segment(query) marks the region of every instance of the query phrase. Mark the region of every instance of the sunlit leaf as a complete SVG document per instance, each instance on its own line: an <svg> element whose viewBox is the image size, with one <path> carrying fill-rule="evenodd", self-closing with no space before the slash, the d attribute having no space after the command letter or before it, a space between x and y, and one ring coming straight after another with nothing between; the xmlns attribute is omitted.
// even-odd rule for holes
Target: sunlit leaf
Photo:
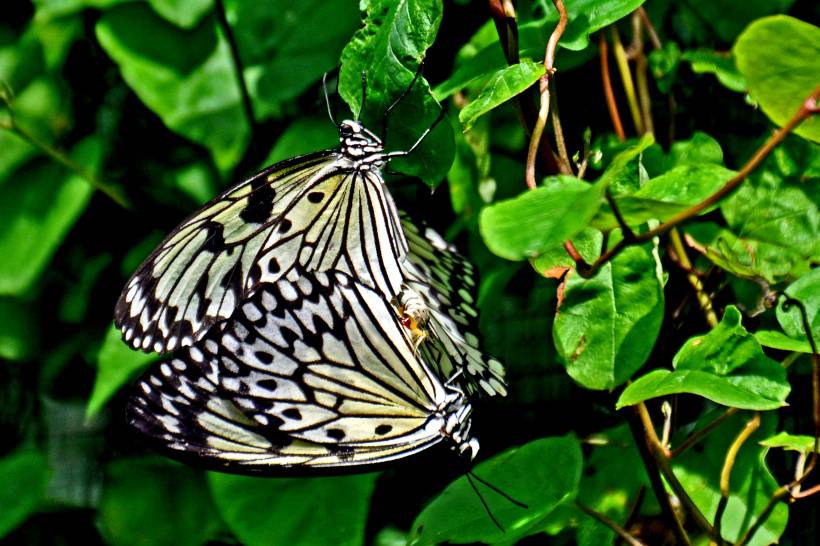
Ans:
<svg viewBox="0 0 820 546"><path fill-rule="evenodd" d="M459 118L465 130L469 130L478 118L494 108L518 95L535 83L545 72L544 64L525 59L521 63L510 66L499 71L492 76L478 94L459 114Z"/></svg>
<svg viewBox="0 0 820 546"><path fill-rule="evenodd" d="M628 248L602 267L594 277L585 279L574 273L568 278L564 292L564 300L558 311L553 328L553 340L570 376L578 383L589 389L610 389L627 381L644 363L653 347L663 319L664 300L659 261L656 254L648 245Z"/></svg>
<svg viewBox="0 0 820 546"><path fill-rule="evenodd" d="M419 514L412 526L410 544L419 545L447 543L512 543L518 539L540 531L544 521L558 506L574 499L581 476L582 458L580 443L572 436L539 439L517 448L512 448L477 465L471 472L518 501L527 504L527 509L516 505L480 483L475 483L494 516L504 528L502 532L490 519L475 492L469 484L467 476L463 476L454 481Z"/></svg>
<svg viewBox="0 0 820 546"><path fill-rule="evenodd" d="M721 323L706 335L688 340L673 359L674 371L664 370L654 370L636 380L625 388L617 403L618 408L639 403L647 399L682 393L696 394L723 405L745 409L764 410L776 409L783 406L790 390L785 371L781 365L765 355L756 339L741 326L741 315L735 306L728 306Z"/></svg>
<svg viewBox="0 0 820 546"><path fill-rule="evenodd" d="M775 435L759 442L760 445L771 448L780 448L799 452L805 454L812 453L815 448L815 437L807 435L795 435L782 431Z"/></svg>
<svg viewBox="0 0 820 546"><path fill-rule="evenodd" d="M756 20L740 35L733 49L738 69L746 80L749 92L769 118L779 125L783 125L796 113L810 93L816 89L820 78L820 29L816 26L785 15L777 15ZM795 133L816 142L820 142L820 119L813 115L794 129Z"/></svg>
<svg viewBox="0 0 820 546"><path fill-rule="evenodd" d="M711 50L702 49L683 52L682 59L691 63L692 70L696 73L710 73L715 75L719 82L727 88L733 91L742 92L746 92L746 81L738 71L730 54Z"/></svg>
<svg viewBox="0 0 820 546"><path fill-rule="evenodd" d="M816 344L820 346L820 268L815 268L801 277L785 289L785 294L798 301L805 309L808 326ZM794 339L809 341L803 321L803 316L798 304L789 303L785 298L781 298L777 310L777 319L786 334Z"/></svg>
<svg viewBox="0 0 820 546"><path fill-rule="evenodd" d="M170 22L178 26L185 28L192 28L212 9L214 4L213 0L187 0L183 2L179 0L148 0L149 4L157 13Z"/></svg>
<svg viewBox="0 0 820 546"><path fill-rule="evenodd" d="M382 120L386 109L408 89L427 50L433 43L441 20L443 7L441 0L407 0L399 3L386 0L375 0L366 4L366 18L363 26L343 50L338 91L354 112L371 125ZM408 150L424 131L430 127L441 110L441 106L435 100L425 79L421 77L391 113L387 126L386 146L392 150ZM448 123L439 123L410 158L401 158L390 163L393 168L407 174L417 176L433 187L445 176L453 160L454 148L452 129ZM366 103L362 107L362 72L368 81Z"/></svg>

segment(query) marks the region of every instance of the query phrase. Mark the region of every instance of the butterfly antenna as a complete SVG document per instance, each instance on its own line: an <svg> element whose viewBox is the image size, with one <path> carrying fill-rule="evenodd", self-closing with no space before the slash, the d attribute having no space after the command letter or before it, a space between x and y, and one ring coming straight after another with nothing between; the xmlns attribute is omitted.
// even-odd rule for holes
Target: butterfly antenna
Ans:
<svg viewBox="0 0 820 546"><path fill-rule="evenodd" d="M356 117L356 121L358 122L364 111L366 101L367 81L366 72L363 70L361 73L362 93L362 97L361 102L360 109Z"/></svg>
<svg viewBox="0 0 820 546"><path fill-rule="evenodd" d="M486 501L479 491L472 478L473 474L469 471L466 476L471 487L477 496L481 503L485 511L498 529L503 533L507 532L499 522L490 509Z"/></svg>
<svg viewBox="0 0 820 546"><path fill-rule="evenodd" d="M328 71L323 74L322 80L324 96L329 117L332 123L336 126L337 124L334 117L331 106L328 93L327 86L327 81Z"/></svg>
<svg viewBox="0 0 820 546"><path fill-rule="evenodd" d="M385 111L382 118L381 136L383 142L387 142L388 119L391 112L409 93L412 89L420 76L424 65L424 59L422 59L419 64L413 78L408 86Z"/></svg>
<svg viewBox="0 0 820 546"><path fill-rule="evenodd" d="M411 154L422 142L427 136L441 121L444 117L445 113L443 109L441 109L437 117L430 127L429 127L423 132L415 143L406 151L396 151L385 154L385 158L402 157Z"/></svg>
<svg viewBox="0 0 820 546"><path fill-rule="evenodd" d="M511 503L519 507L525 509L529 509L528 505L515 499L496 486L489 482L483 479L476 474L470 471L467 474L472 476L478 481L507 500Z"/></svg>

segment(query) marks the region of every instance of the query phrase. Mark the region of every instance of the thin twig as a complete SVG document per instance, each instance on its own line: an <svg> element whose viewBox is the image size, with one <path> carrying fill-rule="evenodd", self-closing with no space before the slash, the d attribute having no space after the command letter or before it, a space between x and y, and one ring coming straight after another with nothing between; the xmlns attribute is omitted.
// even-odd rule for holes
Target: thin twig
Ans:
<svg viewBox="0 0 820 546"><path fill-rule="evenodd" d="M715 327L719 322L718 318L714 310L711 299L705 290L702 281L694 271L693 265L689 259L677 228L673 228L670 232L670 241L678 262L682 269L687 272L686 277L695 292L696 298L708 324L711 327Z"/></svg>
<svg viewBox="0 0 820 546"><path fill-rule="evenodd" d="M638 14L641 18L644 25L647 30L648 35L652 44L655 49L662 49L662 45L657 33L648 16L644 8L642 6L637 9Z"/></svg>
<svg viewBox="0 0 820 546"><path fill-rule="evenodd" d="M12 115L0 128L6 129L18 136L47 155L53 160L80 177L124 209L131 209L131 204L121 192L120 188L111 186L78 164L65 152L47 143L17 123Z"/></svg>
<svg viewBox="0 0 820 546"><path fill-rule="evenodd" d="M643 125L646 133L650 133L654 134L654 123L651 110L651 99L648 82L648 63L647 58L644 52L642 19L636 10L632 15L633 31L633 45L631 46L634 59L636 63L635 70L637 89Z"/></svg>
<svg viewBox="0 0 820 546"><path fill-rule="evenodd" d="M640 403L635 407L644 430L650 452L659 470L687 513L699 528L707 534L720 545L725 542L689 496L673 471L669 461L669 453L660 442L651 420L647 409L644 403Z"/></svg>
<svg viewBox="0 0 820 546"><path fill-rule="evenodd" d="M510 66L519 63L518 29L515 9L511 0L487 0L505 58ZM534 106L530 100L526 100L522 93L513 98L519 120L528 138L531 137L532 132L530 120L535 120L536 112ZM538 156L541 160L545 169L550 173L559 172L559 167L554 153L551 147L549 139L541 139L541 151Z"/></svg>
<svg viewBox="0 0 820 546"><path fill-rule="evenodd" d="M636 131L639 135L645 132L640 113L640 109L637 101L635 88L628 62L627 56L621 41L616 26L611 26L611 32L613 43L613 53L618 67L627 101Z"/></svg>
<svg viewBox="0 0 820 546"><path fill-rule="evenodd" d="M554 82L552 84L552 109L550 117L551 118L558 154L560 171L564 174L572 175L573 173L569 156L567 150L563 131L560 119L558 104L558 97Z"/></svg>
<svg viewBox="0 0 820 546"><path fill-rule="evenodd" d="M600 69L606 102L615 133L621 142L625 141L626 137L620 117L612 85L608 61L608 44L602 31L599 35Z"/></svg>
<svg viewBox="0 0 820 546"><path fill-rule="evenodd" d="M717 533L720 533L723 514L728 503L730 491L730 479L732 470L739 452L743 445L748 439L760 426L760 417L759 413L755 413L755 415L749 420L730 446L726 453L723 466L721 471L719 484L721 497L718 504L714 520L714 526Z"/></svg>
<svg viewBox="0 0 820 546"><path fill-rule="evenodd" d="M708 424L696 432L692 434L679 446L671 451L670 457L674 458L680 455L696 444L700 441L724 421L733 415L739 410L733 407L728 409Z"/></svg>
<svg viewBox="0 0 820 546"><path fill-rule="evenodd" d="M216 0L216 15L221 28L227 40L235 71L235 75L238 82L242 104L251 129L251 144L255 141L258 124L254 113L253 106L246 80L244 74L244 67L236 40L227 18L223 0Z"/></svg>
<svg viewBox="0 0 820 546"><path fill-rule="evenodd" d="M665 488L658 466L652 453L648 436L654 433L654 428L643 426L638 408L633 408L634 412L627 416L628 423L646 471L654 494L660 506L664 518L674 534L678 544L690 545L691 542L672 504L670 497Z"/></svg>
<svg viewBox="0 0 820 546"><path fill-rule="evenodd" d="M608 527L620 537L632 546L644 546L644 543L631 535L624 528L608 517L598 512L576 500L575 503L578 508L601 523Z"/></svg>
<svg viewBox="0 0 820 546"><path fill-rule="evenodd" d="M555 52L558 42L566 27L567 21L567 15L562 0L552 0L559 13L559 21L550 37L546 48L544 64L545 72L540 79L539 85L541 98L539 111L533 128L527 155L526 170L526 184L531 189L535 189L537 185L535 178L535 163L543 132L549 115L550 99L550 79L555 70L554 65Z"/></svg>
<svg viewBox="0 0 820 546"><path fill-rule="evenodd" d="M699 203L679 213L655 228L637 235L634 242L620 241L605 252L590 266L585 268L578 268L578 273L587 278L593 276L601 266L619 254L624 248L649 241L676 226L692 218L721 201L725 197L734 191L791 132L804 120L817 113L820 96L820 85L804 102L792 118L782 127L773 132L772 136L762 145L734 177L729 180L723 187Z"/></svg>
<svg viewBox="0 0 820 546"><path fill-rule="evenodd" d="M664 400L661 406L661 411L664 417L661 440L661 443L665 450L668 450L669 446L669 441L671 433L673 412L671 404L668 401Z"/></svg>
<svg viewBox="0 0 820 546"><path fill-rule="evenodd" d="M605 197L610 208L613 214L614 215L622 233L623 238L634 240L636 236L632 229L629 227L619 209L611 193L607 190L605 193Z"/></svg>

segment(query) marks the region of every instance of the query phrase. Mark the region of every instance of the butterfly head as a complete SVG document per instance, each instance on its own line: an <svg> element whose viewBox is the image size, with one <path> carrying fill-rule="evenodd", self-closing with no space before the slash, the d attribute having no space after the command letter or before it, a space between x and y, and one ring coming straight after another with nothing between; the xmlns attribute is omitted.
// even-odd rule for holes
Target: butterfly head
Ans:
<svg viewBox="0 0 820 546"><path fill-rule="evenodd" d="M472 407L467 399L459 389L453 388L447 396L447 402L442 412L444 419L442 434L452 442L452 449L458 452L460 456L472 461L475 457L479 449L479 441L470 435Z"/></svg>
<svg viewBox="0 0 820 546"><path fill-rule="evenodd" d="M383 145L380 139L372 132L367 129L358 121L346 120L339 125L339 132L341 148L341 153L355 162L359 165L366 165L375 164L380 165L383 161Z"/></svg>

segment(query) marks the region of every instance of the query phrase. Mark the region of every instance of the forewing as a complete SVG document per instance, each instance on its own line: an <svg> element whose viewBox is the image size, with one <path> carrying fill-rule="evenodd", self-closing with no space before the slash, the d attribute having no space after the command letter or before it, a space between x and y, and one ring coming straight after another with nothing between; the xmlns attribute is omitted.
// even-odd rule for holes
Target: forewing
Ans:
<svg viewBox="0 0 820 546"><path fill-rule="evenodd" d="M475 305L476 277L473 265L462 256L433 229L423 224L413 222L406 214L402 214L401 219L409 247L407 259L402 263L406 285L416 291L428 305L430 318L427 326L431 340L427 343L430 354L424 359L436 368L442 378L448 378L461 371L458 381L471 393L478 391L488 395L506 395L503 365L496 359L481 352L478 335L478 315Z"/></svg>
<svg viewBox="0 0 820 546"><path fill-rule="evenodd" d="M139 381L129 402L129 422L174 455L193 457L230 471L251 472L285 466L324 467L375 463L407 456L442 440L440 425L433 413L445 395L443 386L418 358L394 311L381 295L343 274L310 273L296 270L275 284L259 290L224 327L217 327L195 346L182 350L170 361L155 366Z"/></svg>
<svg viewBox="0 0 820 546"><path fill-rule="evenodd" d="M189 345L202 338L213 325L231 316L236 308L262 283L274 283L299 263L307 271L336 270L352 274L363 283L390 297L398 291L402 280L399 262L407 250L392 200L377 173L363 175L352 169L350 161L334 152L322 152L279 163L220 195L180 225L139 268L125 287L116 308L115 321L130 346L146 351L165 352Z"/></svg>

